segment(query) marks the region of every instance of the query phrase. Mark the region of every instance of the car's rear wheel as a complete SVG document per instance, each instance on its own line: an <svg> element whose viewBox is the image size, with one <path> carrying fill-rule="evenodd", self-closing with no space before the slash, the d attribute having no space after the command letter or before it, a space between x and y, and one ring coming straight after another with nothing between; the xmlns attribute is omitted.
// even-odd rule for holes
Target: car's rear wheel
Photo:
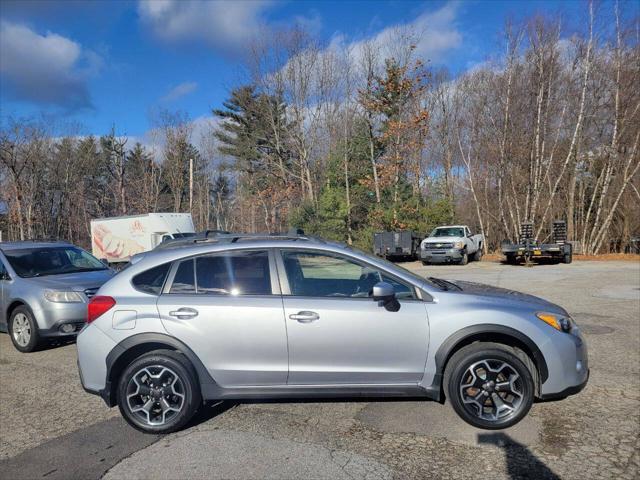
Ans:
<svg viewBox="0 0 640 480"><path fill-rule="evenodd" d="M480 261L482 257L483 252L482 251L482 246L479 246L475 253L474 254L474 261Z"/></svg>
<svg viewBox="0 0 640 480"><path fill-rule="evenodd" d="M27 307L23 306L19 306L12 311L9 321L8 330L10 334L12 342L16 349L24 353L33 352L38 348L40 341L38 327L33 316Z"/></svg>
<svg viewBox="0 0 640 480"><path fill-rule="evenodd" d="M535 380L537 372L531 360L522 352L506 345L490 343L474 343L461 349L449 360L445 377L445 384L452 407L461 418L474 427L486 429L502 429L515 425L527 414L531 407L535 393Z"/></svg>
<svg viewBox="0 0 640 480"><path fill-rule="evenodd" d="M166 350L158 350L143 355L131 363L124 371L120 377L118 391L118 403L122 416L134 427L146 433L169 433L180 429L194 416L201 402L201 396L195 373L188 360L178 353Z"/></svg>

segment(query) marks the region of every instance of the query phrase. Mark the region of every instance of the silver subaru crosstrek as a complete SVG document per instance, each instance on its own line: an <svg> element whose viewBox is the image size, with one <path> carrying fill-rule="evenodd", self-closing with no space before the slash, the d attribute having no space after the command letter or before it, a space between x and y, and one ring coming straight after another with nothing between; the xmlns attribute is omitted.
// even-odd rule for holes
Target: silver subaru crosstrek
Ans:
<svg viewBox="0 0 640 480"><path fill-rule="evenodd" d="M97 259L82 249L63 241L42 242L36 241L20 241L16 242L0 242L0 331L8 332L16 349L22 352L30 352L38 348L43 340L54 338L71 338L76 335L84 325L88 299L115 273Z"/></svg>
<svg viewBox="0 0 640 480"><path fill-rule="evenodd" d="M419 396L443 402L447 397L457 413L470 424L487 430L511 427L526 415L535 399L562 398L582 390L588 379L587 349L578 327L564 309L545 300L517 292L473 283L420 277L400 267L342 245L302 235L269 236L217 234L209 238L176 240L140 257L103 286L88 305L87 324L77 339L79 369L84 390L101 396L108 406L118 405L124 418L134 427L147 432L171 432L185 425L205 400L373 396Z"/></svg>

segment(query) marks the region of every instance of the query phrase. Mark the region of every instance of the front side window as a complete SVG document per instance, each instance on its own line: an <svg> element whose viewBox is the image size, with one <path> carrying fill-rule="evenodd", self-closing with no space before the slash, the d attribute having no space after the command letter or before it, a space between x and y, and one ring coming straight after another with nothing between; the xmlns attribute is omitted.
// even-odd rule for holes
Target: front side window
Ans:
<svg viewBox="0 0 640 480"><path fill-rule="evenodd" d="M85 251L73 246L35 248L4 251L5 256L15 272L21 277L34 277L72 273L101 270L105 270L106 266L97 259Z"/></svg>
<svg viewBox="0 0 640 480"><path fill-rule="evenodd" d="M383 281L390 283L394 286L398 298L411 299L416 298L411 287L388 276L373 267L341 256L322 253L299 251L283 251L282 256L289 285L292 295L305 296L366 298L371 296L373 287L377 283Z"/></svg>

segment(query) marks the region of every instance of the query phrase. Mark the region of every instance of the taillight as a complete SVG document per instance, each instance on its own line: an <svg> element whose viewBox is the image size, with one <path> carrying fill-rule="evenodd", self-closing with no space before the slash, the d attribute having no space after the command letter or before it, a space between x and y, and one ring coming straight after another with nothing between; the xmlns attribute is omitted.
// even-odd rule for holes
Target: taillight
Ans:
<svg viewBox="0 0 640 480"><path fill-rule="evenodd" d="M115 299L109 296L95 296L90 299L88 304L87 311L87 324L92 322L112 308L116 303Z"/></svg>

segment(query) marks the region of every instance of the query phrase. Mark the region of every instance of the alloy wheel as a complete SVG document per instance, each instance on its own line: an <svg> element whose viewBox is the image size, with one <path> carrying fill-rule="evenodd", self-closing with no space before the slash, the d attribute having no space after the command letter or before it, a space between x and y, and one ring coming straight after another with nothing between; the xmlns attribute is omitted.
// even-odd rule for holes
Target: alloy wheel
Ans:
<svg viewBox="0 0 640 480"><path fill-rule="evenodd" d="M469 366L461 377L459 389L463 405L466 411L478 418L489 422L501 421L516 414L519 410L524 400L524 388L522 380L516 369L506 361L494 359L488 359L476 362Z"/></svg>
<svg viewBox="0 0 640 480"><path fill-rule="evenodd" d="M12 332L15 342L22 347L26 347L29 343L31 339L31 326L29 321L26 315L22 313L17 313L14 317L12 324Z"/></svg>
<svg viewBox="0 0 640 480"><path fill-rule="evenodd" d="M151 426L161 426L166 424L178 415L184 406L185 402L185 389L182 379L172 370L162 365L151 365L138 370L130 379L127 386L126 395L127 406L133 415L144 424Z"/></svg>

